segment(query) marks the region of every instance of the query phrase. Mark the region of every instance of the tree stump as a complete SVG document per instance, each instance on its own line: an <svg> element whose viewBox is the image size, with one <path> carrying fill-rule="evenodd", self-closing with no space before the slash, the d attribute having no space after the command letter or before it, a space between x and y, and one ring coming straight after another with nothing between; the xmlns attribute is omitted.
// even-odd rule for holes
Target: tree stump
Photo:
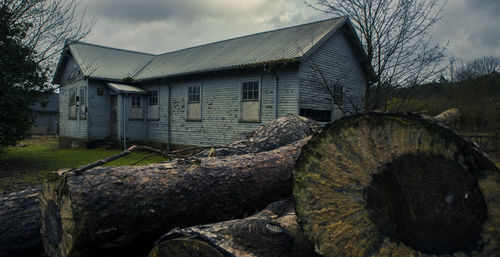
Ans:
<svg viewBox="0 0 500 257"><path fill-rule="evenodd" d="M268 152L216 158L210 157L195 159L182 159L153 165L125 167L99 167L84 172L79 175L70 172L60 176L55 176L43 184L41 198L41 231L43 243L47 254L54 257L67 256L136 256L143 252L148 253L154 241L167 231L175 227L189 226L231 219L260 210L270 203L283 198L290 198L292 185L291 171L303 145L307 142L308 138Z"/></svg>
<svg viewBox="0 0 500 257"><path fill-rule="evenodd" d="M221 257L228 256L243 257L301 257L306 256L311 257L318 256L314 251L311 244L305 237L297 221L292 200L286 200L273 203L260 212L247 218L181 229L174 229L160 238L148 257L166 257L170 256L183 257Z"/></svg>
<svg viewBox="0 0 500 257"><path fill-rule="evenodd" d="M324 256L419 256L423 255L494 256L500 252L500 172L492 162L470 142L431 120L427 120L417 115L369 113L344 118L327 126L304 147L293 172L294 180L293 192L298 219L307 237L314 245L317 252Z"/></svg>

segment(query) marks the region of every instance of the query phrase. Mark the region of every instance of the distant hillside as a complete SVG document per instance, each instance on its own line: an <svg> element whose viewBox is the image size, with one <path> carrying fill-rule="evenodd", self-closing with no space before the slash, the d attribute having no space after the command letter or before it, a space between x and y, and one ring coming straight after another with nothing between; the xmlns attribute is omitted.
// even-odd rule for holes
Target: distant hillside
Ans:
<svg viewBox="0 0 500 257"><path fill-rule="evenodd" d="M449 108L459 108L464 115L457 126L464 129L496 131L500 131L500 74L495 72L488 75L456 82L449 82L445 81L441 82L415 86L399 89L388 103L389 110L393 111L414 112L425 113L431 115L435 115Z"/></svg>

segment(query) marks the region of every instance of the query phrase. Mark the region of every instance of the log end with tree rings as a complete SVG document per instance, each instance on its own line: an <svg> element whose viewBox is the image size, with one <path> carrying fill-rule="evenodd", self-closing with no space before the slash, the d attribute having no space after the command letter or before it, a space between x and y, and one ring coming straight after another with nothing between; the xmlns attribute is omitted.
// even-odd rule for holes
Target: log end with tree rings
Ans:
<svg viewBox="0 0 500 257"><path fill-rule="evenodd" d="M471 143L452 131L417 115L378 113L368 113L344 118L327 126L319 136L315 136L304 148L294 169L294 186L293 191L298 219L306 235L315 247L316 252L324 256L405 256L466 254L465 255L494 256L500 252L500 173L497 167Z"/></svg>

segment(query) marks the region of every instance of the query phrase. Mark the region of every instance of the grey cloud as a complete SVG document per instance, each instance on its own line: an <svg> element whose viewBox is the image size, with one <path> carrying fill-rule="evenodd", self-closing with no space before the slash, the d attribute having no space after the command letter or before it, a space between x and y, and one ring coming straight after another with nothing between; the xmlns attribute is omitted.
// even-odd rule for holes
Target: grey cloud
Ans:
<svg viewBox="0 0 500 257"><path fill-rule="evenodd" d="M101 19L112 20L117 20L128 23L147 22L172 19L186 16L195 17L201 14L202 12L199 5L196 5L194 1L180 1L150 0L146 1L126 0L107 0L105 1L97 0L83 2L88 5L87 6L89 14L93 14Z"/></svg>
<svg viewBox="0 0 500 257"><path fill-rule="evenodd" d="M499 17L498 16L500 13L500 1L496 0L467 0L465 1L466 5L465 8L466 8L472 11L477 10L488 12L493 16Z"/></svg>

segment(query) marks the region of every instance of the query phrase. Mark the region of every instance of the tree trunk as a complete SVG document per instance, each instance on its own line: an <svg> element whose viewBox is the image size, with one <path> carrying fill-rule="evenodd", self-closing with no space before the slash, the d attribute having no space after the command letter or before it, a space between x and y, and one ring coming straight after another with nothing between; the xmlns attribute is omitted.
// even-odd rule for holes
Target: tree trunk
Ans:
<svg viewBox="0 0 500 257"><path fill-rule="evenodd" d="M227 145L227 147L215 148L212 153L211 150L205 150L194 155L199 157L214 156L223 156L236 155L248 153L254 153L268 151L294 142L317 133L320 131L320 127L318 123L305 117L289 115L266 123L261 125L253 131L244 134L242 139L233 142Z"/></svg>
<svg viewBox="0 0 500 257"><path fill-rule="evenodd" d="M0 197L0 256L6 257L43 256L43 248L40 236L40 230L39 221L40 217L39 204L39 199L40 187L37 188L24 190L5 195Z"/></svg>
<svg viewBox="0 0 500 257"><path fill-rule="evenodd" d="M196 256L201 257L221 257L225 256L242 257L290 257L317 256L311 244L305 237L297 221L292 200L285 200L270 204L266 209L252 216L242 219L227 221L219 223L204 225L181 229L174 229L160 238L149 255L151 257L165 257L169 256L184 257Z"/></svg>
<svg viewBox="0 0 500 257"><path fill-rule="evenodd" d="M187 226L232 219L261 209L271 202L291 196L291 171L301 148L310 138L267 152L218 158L187 159L137 167L100 167L86 171L79 175L70 172L60 176L55 175L43 184L41 198L41 230L43 243L48 256L94 256L99 255L110 256L117 255L137 256L150 250L154 241L166 231L177 226Z"/></svg>
<svg viewBox="0 0 500 257"><path fill-rule="evenodd" d="M371 113L347 117L326 127L320 135L315 137L304 147L293 172L294 186L293 191L297 215L306 236L314 245L318 253L324 256L419 256L423 254L472 256L496 256L500 251L500 172L492 162L471 143L433 121L414 115Z"/></svg>

